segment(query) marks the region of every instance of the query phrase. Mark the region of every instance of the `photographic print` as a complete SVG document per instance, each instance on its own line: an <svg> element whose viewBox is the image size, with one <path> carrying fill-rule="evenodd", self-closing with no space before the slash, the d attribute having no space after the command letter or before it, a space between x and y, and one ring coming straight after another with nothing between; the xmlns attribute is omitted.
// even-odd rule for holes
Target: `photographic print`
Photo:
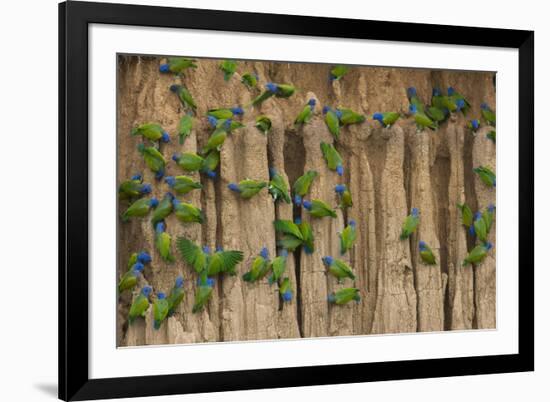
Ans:
<svg viewBox="0 0 550 402"><path fill-rule="evenodd" d="M117 300L117 343L118 347L465 330L496 329L496 77L494 72L200 58L188 56L117 55L117 222L117 279L113 291Z"/></svg>

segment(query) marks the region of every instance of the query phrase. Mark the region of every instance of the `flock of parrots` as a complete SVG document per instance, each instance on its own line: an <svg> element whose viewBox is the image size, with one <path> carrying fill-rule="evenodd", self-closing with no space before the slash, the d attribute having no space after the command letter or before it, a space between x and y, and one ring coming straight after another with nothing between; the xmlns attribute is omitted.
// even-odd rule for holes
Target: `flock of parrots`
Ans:
<svg viewBox="0 0 550 402"><path fill-rule="evenodd" d="M176 259L171 250L172 237L166 232L165 218L173 213L183 224L204 222L203 212L193 204L181 201L177 197L202 188L201 183L186 175L164 177L164 181L170 189L161 200L146 197L152 190L151 185L143 183L141 175L136 175L120 184L118 194L120 201L129 203L121 218L124 223L133 218L142 218L150 214L155 234L155 246L163 260L173 263ZM279 236L280 255L270 260L267 248L262 249L242 278L245 282L257 282L268 276L269 285L277 283L282 302L292 300L291 282L285 273L288 254L299 248L309 255L314 251L314 234L309 223L297 218L293 220L274 220L274 229ZM208 246L201 247L187 238L177 237L176 247L186 263L192 267L199 275L192 313L200 312L213 294L214 276L222 274L236 275L236 266L245 259L242 251L217 248L213 253ZM303 208L315 219L336 218L336 210L320 199L306 200L311 184L319 174L311 169L295 181L291 192L285 179L275 169L269 168L270 182L246 179L228 185L229 189L244 200L257 196L265 187L275 202L293 203ZM172 160L185 172L199 172L212 179L217 177L216 170L220 161L220 150L228 135L245 126L238 119L245 113L242 107L209 109L206 117L213 131L200 153L185 152L172 155ZM434 87L430 105L421 103L413 86L407 90L410 116L414 118L419 133L426 128L434 130L453 113L468 113L470 105L466 99L450 86L445 96ZM477 264L483 261L492 245L487 239L495 217L495 207L491 204L484 211L475 213L465 204L457 204L465 227L478 242L465 259L463 265ZM160 143L170 142L170 135L157 123L145 123L131 129L131 136L141 136L144 140L136 147L147 167L154 173L157 180L163 179L167 162L160 150ZM184 297L183 278L179 276L169 294L157 292L153 305L154 328L158 329L164 320L175 312ZM350 109L324 106L322 110L327 128L338 142L342 127L365 122L367 117ZM181 118L178 129L179 144L183 144L193 129L197 106L189 90L183 85L173 84L169 89L177 96L187 113ZM127 273L122 276L118 285L118 294L135 289L146 264L151 263L151 256L144 251L130 255ZM272 97L288 98L296 92L294 85L270 83L265 84L265 89L245 107L257 106ZM145 315L150 306L151 286L144 286L131 303L128 324ZM328 271L341 282L347 279L354 280L355 276L351 267L341 259L326 256L321 259ZM160 65L160 72L183 76L186 71L196 68L196 61L181 57L172 57ZM320 142L320 148L329 169L342 177L344 170L343 158L332 144ZM345 256L352 248L357 236L356 221L351 220L340 233L340 254ZM337 305L342 305L354 300L360 302L360 289L348 287L329 294L328 301ZM416 230L420 221L420 214L418 208L413 208L401 227L400 240L407 240ZM315 114L316 100L311 98L293 121L296 127L307 124ZM334 189L341 203L336 207L345 210L353 205L351 193L346 184L338 184ZM484 165L473 170L487 187L496 187L496 174ZM373 113L372 118L385 127L391 127L402 115L396 112ZM419 241L419 256L424 264L431 265L438 264L427 242ZM237 68L237 61L223 60L219 66L226 82L232 78ZM244 73L240 81L250 89L258 88L260 78L254 73ZM267 134L272 127L269 116L258 115L255 125L260 132ZM484 103L481 107L481 114L487 124L496 127L495 113ZM330 70L330 81L342 79L349 71L348 66L336 66ZM480 127L480 120L472 119L467 124L474 134ZM494 129L486 135L489 140L496 142L496 133Z"/></svg>

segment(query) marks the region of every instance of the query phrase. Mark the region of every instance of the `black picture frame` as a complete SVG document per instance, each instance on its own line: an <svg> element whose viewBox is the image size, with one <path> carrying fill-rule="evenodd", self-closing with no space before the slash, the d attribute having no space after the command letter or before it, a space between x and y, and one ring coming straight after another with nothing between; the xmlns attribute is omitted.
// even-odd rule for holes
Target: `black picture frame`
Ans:
<svg viewBox="0 0 550 402"><path fill-rule="evenodd" d="M297 16L146 6L97 3L70 1L59 5L59 398L65 400L82 400L238 390L436 377L528 371L534 370L534 32L515 30ZM314 36L513 48L519 50L519 256L519 342L517 354L403 361L237 371L98 379L89 379L88 328L88 176L88 24L106 24Z"/></svg>

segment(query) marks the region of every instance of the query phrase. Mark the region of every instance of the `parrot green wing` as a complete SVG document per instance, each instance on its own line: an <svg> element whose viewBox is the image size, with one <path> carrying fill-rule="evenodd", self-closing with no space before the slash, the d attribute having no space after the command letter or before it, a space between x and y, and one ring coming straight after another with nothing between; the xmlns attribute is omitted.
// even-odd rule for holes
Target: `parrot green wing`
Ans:
<svg viewBox="0 0 550 402"><path fill-rule="evenodd" d="M150 208L150 199L144 198L139 199L130 205L127 209L122 215L122 219L125 223L130 217L144 217L149 212Z"/></svg>
<svg viewBox="0 0 550 402"><path fill-rule="evenodd" d="M480 244L473 248L465 259L463 263L463 267L469 264L476 264L480 262L486 257L487 253L487 251L484 245Z"/></svg>
<svg viewBox="0 0 550 402"><path fill-rule="evenodd" d="M187 137L191 134L191 129L192 131L194 120L193 122L193 117L187 114L180 119L180 120L178 128L179 142L180 144L184 144L185 141Z"/></svg>
<svg viewBox="0 0 550 402"><path fill-rule="evenodd" d="M343 163L342 158L338 152L332 144L328 144L323 142L321 142L320 146L324 157L327 163L328 167L332 170L336 170L337 166L344 164Z"/></svg>
<svg viewBox="0 0 550 402"><path fill-rule="evenodd" d="M203 223L204 219L203 215L202 210L189 203L185 203L181 202L175 209L175 214L178 219L182 222L187 223L193 223L191 222L199 223Z"/></svg>
<svg viewBox="0 0 550 402"><path fill-rule="evenodd" d="M256 122L255 125L262 133L267 134L269 130L270 130L272 125L271 121L267 116L261 115L256 118Z"/></svg>
<svg viewBox="0 0 550 402"><path fill-rule="evenodd" d="M164 299L158 299L153 303L154 325L154 329L158 330L161 324L166 318L168 314L169 310L169 304L168 300Z"/></svg>
<svg viewBox="0 0 550 402"><path fill-rule="evenodd" d="M173 209L172 200L170 196L165 196L154 210L151 221L154 227L157 223L163 220L168 216L169 216Z"/></svg>
<svg viewBox="0 0 550 402"><path fill-rule="evenodd" d="M441 122L445 120L446 118L445 112L441 109L440 108L435 106L432 106L427 108L426 113L431 119L437 122Z"/></svg>
<svg viewBox="0 0 550 402"><path fill-rule="evenodd" d="M304 251L308 254L312 254L314 251L314 234L310 224L308 222L302 221L299 226L302 235L304 247Z"/></svg>
<svg viewBox="0 0 550 402"><path fill-rule="evenodd" d="M291 235L297 238L298 239L302 240L304 239L299 227L293 222L289 220L276 220L272 223L274 223L275 230L282 233Z"/></svg>
<svg viewBox="0 0 550 402"><path fill-rule="evenodd" d="M308 123L311 118L313 114L313 110L312 112L310 105L306 105L300 113L296 118L294 122L295 125L299 125Z"/></svg>
<svg viewBox="0 0 550 402"><path fill-rule="evenodd" d="M275 200L282 199L287 203L291 204L291 201L287 184L283 177L279 174L275 174L271 180L269 184L269 191Z"/></svg>
<svg viewBox="0 0 550 402"><path fill-rule="evenodd" d="M275 94L276 97L283 98L288 98L291 96L295 93L296 89L293 85L287 84L277 84L278 89L277 90Z"/></svg>
<svg viewBox="0 0 550 402"><path fill-rule="evenodd" d="M176 245L182 256L185 261L186 262L193 267L195 271L199 273L203 271L206 266L206 256L200 247L191 241L186 238L178 237L176 243Z"/></svg>
<svg viewBox="0 0 550 402"><path fill-rule="evenodd" d="M239 187L241 191L240 196L245 199L249 199L260 192L264 188L268 186L268 182L262 182L255 180L246 179L239 182Z"/></svg>
<svg viewBox="0 0 550 402"><path fill-rule="evenodd" d="M216 150L211 150L205 158L202 165L201 170L204 171L212 171L216 170L217 166L219 165L220 159L220 152Z"/></svg>
<svg viewBox="0 0 550 402"><path fill-rule="evenodd" d="M403 240L407 239L416 229L418 225L419 221L419 218L412 215L408 215L405 220L402 226L402 230L401 232L400 239Z"/></svg>
<svg viewBox="0 0 550 402"><path fill-rule="evenodd" d="M207 112L207 115L214 117L217 119L229 119L233 117L233 112L228 108L217 108L213 109L209 109Z"/></svg>
<svg viewBox="0 0 550 402"><path fill-rule="evenodd" d="M457 207L461 210L462 218L462 224L468 228L473 224L473 214L470 208L466 203L462 204L457 203Z"/></svg>
<svg viewBox="0 0 550 402"><path fill-rule="evenodd" d="M325 115L325 122L329 131L333 136L337 141L339 139L340 131L340 122L337 115L336 114L333 110L328 110L326 114Z"/></svg>
<svg viewBox="0 0 550 402"><path fill-rule="evenodd" d="M352 300L360 301L359 290L358 288L344 288L339 290L334 294L334 303L338 305L342 305L346 304Z"/></svg>
<svg viewBox="0 0 550 402"><path fill-rule="evenodd" d="M225 141L228 134L226 128L220 127L222 128L216 128L209 138L207 143L205 147L204 146L201 153L205 154L212 150L216 149L219 150Z"/></svg>
<svg viewBox="0 0 550 402"><path fill-rule="evenodd" d="M432 250L427 246L426 245L424 250L420 251L420 254L422 261L428 265L434 265L436 264L436 260Z"/></svg>
<svg viewBox="0 0 550 402"><path fill-rule="evenodd" d="M246 73L242 75L241 82L250 88L252 88L256 86L257 84L257 79L255 75L250 73Z"/></svg>
<svg viewBox="0 0 550 402"><path fill-rule="evenodd" d="M132 324L135 319L141 316L143 316L149 307L149 302L147 298L143 294L139 294L134 300L130 308L129 315L129 324Z"/></svg>
<svg viewBox="0 0 550 402"><path fill-rule="evenodd" d="M145 147L143 151L143 157L146 164L153 172L158 172L164 169L166 162L163 156L156 148L152 147Z"/></svg>
<svg viewBox="0 0 550 402"><path fill-rule="evenodd" d="M485 219L481 218L474 221L474 228L476 236L480 241L485 242L486 242L487 238L487 229Z"/></svg>
<svg viewBox="0 0 550 402"><path fill-rule="evenodd" d="M187 171L193 172L199 170L202 166L204 162L203 158L195 153L190 152L182 153L177 162L178 166Z"/></svg>
<svg viewBox="0 0 550 402"><path fill-rule="evenodd" d="M171 237L167 232L164 232L156 234L156 239L155 241L157 249L163 260L169 262L175 262L175 258L171 252Z"/></svg>
<svg viewBox="0 0 550 402"><path fill-rule="evenodd" d="M433 130L437 129L437 126L435 122L430 119L427 115L418 111L415 115L415 121L418 127L421 128L429 128Z"/></svg>
<svg viewBox="0 0 550 402"><path fill-rule="evenodd" d="M257 97L251 101L251 105L254 106L256 106L262 103L274 95L274 93L270 91L265 91Z"/></svg>
<svg viewBox="0 0 550 402"><path fill-rule="evenodd" d="M119 199L123 200L128 199L134 198L140 196L140 190L142 185L140 180L126 180L119 185L118 193Z"/></svg>
<svg viewBox="0 0 550 402"><path fill-rule="evenodd" d="M303 197L308 193L312 182L318 175L317 171L311 170L303 175L297 179L293 186L294 193L299 195Z"/></svg>
<svg viewBox="0 0 550 402"><path fill-rule="evenodd" d="M333 264L333 265L339 273L338 276L341 277L347 277L353 280L355 279L355 276L350 266L343 261L338 259L334 259ZM332 270L332 265L331 268Z"/></svg>
<svg viewBox="0 0 550 402"><path fill-rule="evenodd" d="M287 277L286 277L280 282L279 287L279 292L282 296L285 292L290 291L291 291L291 283L289 278Z"/></svg>
<svg viewBox="0 0 550 402"><path fill-rule="evenodd" d="M271 266L272 274L268 279L269 284L273 284L274 282L278 281L284 272L286 268L286 258L283 256L278 256L271 262Z"/></svg>
<svg viewBox="0 0 550 402"><path fill-rule="evenodd" d="M394 124L400 117L400 114L396 112L386 112L382 114L383 118L384 119L382 119L385 126L390 126Z"/></svg>
<svg viewBox="0 0 550 402"><path fill-rule="evenodd" d="M208 286L199 286L197 289L195 296L195 300L194 304L192 308L192 313L196 313L201 311L204 307L210 298L212 294L212 288Z"/></svg>
<svg viewBox="0 0 550 402"><path fill-rule="evenodd" d="M349 67L342 65L337 65L330 70L331 78L332 76L333 80L338 80L342 78L343 76L349 72Z"/></svg>
<svg viewBox="0 0 550 402"><path fill-rule="evenodd" d="M342 114L339 120L341 124L345 125L358 124L364 122L366 119L364 115L347 108L338 108L338 109Z"/></svg>
<svg viewBox="0 0 550 402"><path fill-rule="evenodd" d="M331 216L333 218L337 218L336 211L329 206L324 202L320 200L313 200L311 201L312 207L309 213L313 216L318 218L327 216Z"/></svg>
<svg viewBox="0 0 550 402"><path fill-rule="evenodd" d="M131 268L129 271L128 271L124 274L119 282L118 287L118 292L119 294L127 290L133 289L137 284L137 277Z"/></svg>
<svg viewBox="0 0 550 402"><path fill-rule="evenodd" d="M356 239L356 230L350 225L348 225L342 232L340 235L340 251L341 255L344 255L347 251L351 249Z"/></svg>
<svg viewBox="0 0 550 402"><path fill-rule="evenodd" d="M242 251L234 250L225 251L216 253L219 257L221 262L221 268L222 272L226 272L233 275L236 273L235 270L236 265L243 261L244 255Z"/></svg>
<svg viewBox="0 0 550 402"><path fill-rule="evenodd" d="M130 270L133 266L135 264L138 262L138 253L134 252L135 253L132 253L128 261L128 269Z"/></svg>
<svg viewBox="0 0 550 402"><path fill-rule="evenodd" d="M185 295L183 288L180 288L174 287L171 292L167 299L169 304L169 310L167 314L172 315L181 303Z"/></svg>
<svg viewBox="0 0 550 402"><path fill-rule="evenodd" d="M237 62L233 60L225 60L220 63L220 69L223 71L224 75L224 80L227 81L233 76L236 70L237 64Z"/></svg>

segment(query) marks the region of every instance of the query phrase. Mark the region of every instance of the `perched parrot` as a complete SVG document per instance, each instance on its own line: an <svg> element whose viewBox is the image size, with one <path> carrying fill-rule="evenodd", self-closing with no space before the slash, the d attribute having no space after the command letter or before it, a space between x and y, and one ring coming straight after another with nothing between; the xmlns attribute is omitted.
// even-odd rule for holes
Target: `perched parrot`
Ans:
<svg viewBox="0 0 550 402"><path fill-rule="evenodd" d="M237 62L233 60L224 60L220 63L219 68L223 71L224 75L224 79L225 81L229 81L234 74L236 70L237 66Z"/></svg>
<svg viewBox="0 0 550 402"><path fill-rule="evenodd" d="M227 273L232 276L236 275L236 271L235 269L236 265L243 261L244 256L242 251L232 250L224 251L221 247L217 247L216 252L211 255L210 256L210 252L206 253L208 255L207 260L207 275L210 276L216 275L220 273Z"/></svg>
<svg viewBox="0 0 550 402"><path fill-rule="evenodd" d="M268 133L271 128L272 124L270 118L264 115L261 115L256 118L255 127L265 135Z"/></svg>
<svg viewBox="0 0 550 402"><path fill-rule="evenodd" d="M129 259L128 264L128 269L130 270L133 266L135 264L138 262L144 265L150 263L152 260L151 256L146 252L144 251L139 252L141 253L132 253Z"/></svg>
<svg viewBox="0 0 550 402"><path fill-rule="evenodd" d="M473 213L469 206L465 203L463 204L457 203L457 206L461 212L461 215L462 223L469 231L471 235L475 235L475 230L473 224Z"/></svg>
<svg viewBox="0 0 550 402"><path fill-rule="evenodd" d="M481 106L481 112L483 117L488 124L494 127L496 127L496 115L494 111L489 107L487 103L482 103Z"/></svg>
<svg viewBox="0 0 550 402"><path fill-rule="evenodd" d="M215 118L219 120L222 119L232 119L236 116L241 116L244 114L244 110L240 107L238 106L234 106L236 107L228 108L221 108L209 109L207 113L207 115Z"/></svg>
<svg viewBox="0 0 550 402"><path fill-rule="evenodd" d="M154 316L153 329L158 330L163 321L167 318L169 310L169 303L164 293L159 292L156 299L153 304L153 312Z"/></svg>
<svg viewBox="0 0 550 402"><path fill-rule="evenodd" d="M259 79L257 74L255 73L246 73L242 75L241 82L247 86L247 87L252 88L256 87Z"/></svg>
<svg viewBox="0 0 550 402"><path fill-rule="evenodd" d="M414 87L409 87L407 90L407 95L410 105L414 105L415 106L417 111L421 113L424 113L424 106L420 99L418 98L416 88Z"/></svg>
<svg viewBox="0 0 550 402"><path fill-rule="evenodd" d="M220 151L220 150L224 143L230 130L229 130L231 125L232 119L227 119L229 120L225 120L225 124L221 127L216 128L210 136L208 140L206 145L203 147L202 152L203 155L208 153L209 151L214 150Z"/></svg>
<svg viewBox="0 0 550 402"><path fill-rule="evenodd" d="M355 300L358 304L361 300L360 293L360 288L342 288L337 291L330 294L328 298L328 302L338 305L342 305L346 304L352 300Z"/></svg>
<svg viewBox="0 0 550 402"><path fill-rule="evenodd" d="M337 108L336 114L339 119L340 124L345 126L347 125L358 124L364 122L367 118L362 114L358 113L348 108Z"/></svg>
<svg viewBox="0 0 550 402"><path fill-rule="evenodd" d="M171 72L177 75L183 75L184 71L190 68L197 69L197 65L195 64L196 60L189 59L181 57L172 57L167 59L167 63L161 64L159 68L160 72L165 73Z"/></svg>
<svg viewBox="0 0 550 402"><path fill-rule="evenodd" d="M181 237L177 237L176 245L184 260L186 262L198 273L201 273L206 270L207 266L209 253L210 251L208 247L202 248L200 247L187 238Z"/></svg>
<svg viewBox="0 0 550 402"><path fill-rule="evenodd" d="M269 168L270 181L269 183L268 190L275 202L280 199L289 204L291 203L288 186L286 180L273 168Z"/></svg>
<svg viewBox="0 0 550 402"><path fill-rule="evenodd" d="M302 198L306 196L309 192L309 188L314 179L319 175L315 170L309 170L301 176L296 179L292 188L294 195L294 203L298 206L302 205Z"/></svg>
<svg viewBox="0 0 550 402"><path fill-rule="evenodd" d="M192 313L196 313L201 311L204 307L210 298L211 297L214 284L214 280L211 278L204 279L206 280L199 279L197 283L198 286L195 295L195 300L194 304L192 308Z"/></svg>
<svg viewBox="0 0 550 402"><path fill-rule="evenodd" d="M164 176L166 161L161 153L154 147L145 147L144 144L139 144L137 148L140 153L143 157L146 164L153 173L155 173L155 177L158 181Z"/></svg>
<svg viewBox="0 0 550 402"><path fill-rule="evenodd" d="M172 202L173 203L174 211L176 216L181 222L186 223L191 223L193 222L202 224L204 222L204 218L202 210L189 203L181 202L175 197Z"/></svg>
<svg viewBox="0 0 550 402"><path fill-rule="evenodd" d="M322 111L324 116L325 123L330 132L337 141L339 139L340 131L340 122L339 117L341 114L341 112L333 110L328 106L324 106Z"/></svg>
<svg viewBox="0 0 550 402"><path fill-rule="evenodd" d="M409 111L415 118L415 122L417 126L417 131L421 131L425 128L429 128L433 130L437 129L436 123L428 117L425 113L418 111L417 106L412 103L409 107Z"/></svg>
<svg viewBox="0 0 550 402"><path fill-rule="evenodd" d="M338 175L341 176L343 175L344 171L342 158L338 152L332 144L328 144L324 142L320 142L320 146L323 156L327 163L329 169L337 172Z"/></svg>
<svg viewBox="0 0 550 402"><path fill-rule="evenodd" d="M251 105L254 106L258 105L273 96L280 98L288 98L293 95L296 90L294 86L287 84L276 84L270 82L265 85L266 90L256 98L252 100Z"/></svg>
<svg viewBox="0 0 550 402"><path fill-rule="evenodd" d="M295 224L297 224L302 234L303 240L303 247L305 254L312 254L314 251L314 235L311 226L308 222L303 221L299 218L295 218Z"/></svg>
<svg viewBox="0 0 550 402"><path fill-rule="evenodd" d="M451 101L448 97L443 96L440 89L438 88L433 88L432 90L431 107L439 109L443 114L448 114L449 110L448 106L450 105Z"/></svg>
<svg viewBox="0 0 550 402"><path fill-rule="evenodd" d="M492 227L495 217L495 212L496 206L495 208L494 204L489 204L485 211L481 214L485 222L486 226L487 233L489 233Z"/></svg>
<svg viewBox="0 0 550 402"><path fill-rule="evenodd" d="M335 186L335 191L339 197L340 201L339 208L344 209L346 209L352 207L353 205L351 193L347 186L343 184L339 184Z"/></svg>
<svg viewBox="0 0 550 402"><path fill-rule="evenodd" d="M372 117L374 121L375 120L379 121L382 126L388 128L392 126L400 117L400 114L397 112L386 112L382 113L374 113Z"/></svg>
<svg viewBox="0 0 550 402"><path fill-rule="evenodd" d="M181 85L174 84L170 86L170 91L174 92L178 97L184 108L190 108L194 111L197 107L195 102L191 94L187 88Z"/></svg>
<svg viewBox="0 0 550 402"><path fill-rule="evenodd" d="M491 140L494 143L496 143L496 132L497 131L493 130L486 134L486 138Z"/></svg>
<svg viewBox="0 0 550 402"><path fill-rule="evenodd" d="M186 138L190 136L194 121L193 122L193 117L189 114L185 114L180 120L178 128L179 144L184 144Z"/></svg>
<svg viewBox="0 0 550 402"><path fill-rule="evenodd" d="M483 261L487 255L488 251L493 247L492 243L488 242L483 244L480 244L473 248L463 262L463 266L466 266L470 264L477 264Z"/></svg>
<svg viewBox="0 0 550 402"><path fill-rule="evenodd" d="M283 249L280 256L278 256L272 260L270 268L272 272L268 278L268 282L270 285L274 283L279 281L286 268L286 260L288 256L288 251L285 249Z"/></svg>
<svg viewBox="0 0 550 402"><path fill-rule="evenodd" d="M326 256L322 258L324 264L328 269L331 274L338 279L338 283L341 283L345 278L349 278L353 280L356 278L350 266L342 260L336 259L330 256Z"/></svg>
<svg viewBox="0 0 550 402"><path fill-rule="evenodd" d="M121 218L123 222L127 222L130 218L135 217L142 217L146 216L149 212L151 208L156 208L158 204L158 200L155 198L147 199L149 198L141 198L136 201L129 206L126 211L122 214Z"/></svg>
<svg viewBox="0 0 550 402"><path fill-rule="evenodd" d="M330 207L323 201L316 199L311 200L313 201L303 201L302 206L307 210L308 210L311 216L317 218L327 217L329 216L333 218L337 217L335 210Z"/></svg>
<svg viewBox="0 0 550 402"><path fill-rule="evenodd" d="M257 194L264 188L268 186L268 182L249 179L244 179L238 183L229 183L228 187L230 190L239 194L241 198L245 199L249 199Z"/></svg>
<svg viewBox="0 0 550 402"><path fill-rule="evenodd" d="M477 173L479 177L482 181L485 184L490 187L496 187L496 176L494 172L489 168L484 166L480 166L478 167L473 169L475 173Z"/></svg>
<svg viewBox="0 0 550 402"><path fill-rule="evenodd" d="M426 110L426 115L435 122L436 126L439 126L439 124L445 121L449 113L447 109L443 109L433 106L429 106Z"/></svg>
<svg viewBox="0 0 550 402"><path fill-rule="evenodd" d="M169 134L165 131L163 129L159 124L153 123L145 123L131 129L131 136L137 136L139 135L151 141L161 141L165 143L169 142L170 138Z"/></svg>
<svg viewBox="0 0 550 402"><path fill-rule="evenodd" d="M216 174L215 170L220 162L218 150L213 150L204 158L196 153L188 152L180 154L174 154L172 158L181 168L189 172L199 171L206 174L209 178L215 178Z"/></svg>
<svg viewBox="0 0 550 402"><path fill-rule="evenodd" d="M143 264L139 262L136 262L121 278L118 285L117 289L119 294L123 293L126 290L130 290L134 288L137 284L139 275L141 274L144 268Z"/></svg>
<svg viewBox="0 0 550 402"><path fill-rule="evenodd" d="M483 218L481 213L480 212L476 212L474 216L474 224L473 222L476 237L482 242L485 243L487 240L487 232L488 234L486 222Z"/></svg>
<svg viewBox="0 0 550 402"><path fill-rule="evenodd" d="M343 255L348 251L352 249L353 245L356 240L357 234L356 228L356 224L355 220L350 220L349 223L339 235L340 239L340 254Z"/></svg>
<svg viewBox="0 0 550 402"><path fill-rule="evenodd" d="M313 116L316 103L316 100L313 98L311 98L300 113L296 118L294 122L295 125L303 125L308 123Z"/></svg>
<svg viewBox="0 0 550 402"><path fill-rule="evenodd" d="M141 175L135 175L129 180L127 180L121 183L118 190L118 196L120 200L129 200L140 197L144 195L148 194L152 191L151 185L142 183Z"/></svg>
<svg viewBox="0 0 550 402"><path fill-rule="evenodd" d="M426 265L434 265L437 263L434 255L433 252L426 242L420 240L419 245L419 253L422 260Z"/></svg>
<svg viewBox="0 0 550 402"><path fill-rule="evenodd" d="M157 223L163 220L171 214L173 210L173 206L172 201L174 199L174 195L168 191L155 209L151 221L154 228Z"/></svg>
<svg viewBox="0 0 550 402"><path fill-rule="evenodd" d="M184 297L185 293L183 287L184 281L182 276L178 276L175 281L174 287L172 288L170 293L167 299L169 306L168 316L172 316L178 307L181 303Z"/></svg>
<svg viewBox="0 0 550 402"><path fill-rule="evenodd" d="M473 134L474 133L478 131L477 130L481 127L480 126L479 120L475 119L468 121L467 126L467 128L471 130Z"/></svg>
<svg viewBox="0 0 550 402"><path fill-rule="evenodd" d="M295 222L288 220L278 220L274 221L275 231L284 234L280 241L278 241L278 245L284 249L293 252L297 247L302 245L306 254L312 254L314 250L314 239L313 232L310 225L306 222L302 222L300 218L296 218Z"/></svg>
<svg viewBox="0 0 550 402"><path fill-rule="evenodd" d="M287 276L280 282L279 287L279 293L281 297L284 302L288 302L292 300L292 292L290 280Z"/></svg>
<svg viewBox="0 0 550 402"><path fill-rule="evenodd" d="M468 113L470 106L469 102L459 93L455 91L454 87L449 87L447 90L447 94L449 99L457 106L456 111L456 112L460 111L464 114Z"/></svg>
<svg viewBox="0 0 550 402"><path fill-rule="evenodd" d="M163 260L171 263L175 262L175 258L171 252L171 242L172 238L165 230L165 225L163 221L159 221L161 222L156 223L155 230L155 245L160 255Z"/></svg>
<svg viewBox="0 0 550 402"><path fill-rule="evenodd" d="M337 65L330 70L330 77L329 77L331 82L340 80L343 76L349 72L349 67L342 65Z"/></svg>
<svg viewBox="0 0 550 402"><path fill-rule="evenodd" d="M152 290L151 286L144 286L141 291L139 295L134 299L130 308L128 320L129 325L133 324L134 320L139 317L144 317L149 307L149 296Z"/></svg>
<svg viewBox="0 0 550 402"><path fill-rule="evenodd" d="M402 230L400 236L400 240L404 240L411 236L411 235L416 229L418 225L419 221L419 212L417 208L412 208L411 214L407 216L402 226Z"/></svg>
<svg viewBox="0 0 550 402"><path fill-rule="evenodd" d="M216 178L216 173L215 171L220 161L220 152L216 150L212 150L212 151L208 153L204 159L204 162L200 172L205 174L212 179Z"/></svg>
<svg viewBox="0 0 550 402"><path fill-rule="evenodd" d="M183 175L178 176L169 176L165 177L165 181L171 189L173 189L176 194L183 195L188 193L196 189L202 189L202 184L194 180L190 177Z"/></svg>
<svg viewBox="0 0 550 402"><path fill-rule="evenodd" d="M267 247L263 247L259 255L255 258L249 271L242 276L243 280L249 282L254 282L259 280L263 278L269 272L270 264Z"/></svg>

